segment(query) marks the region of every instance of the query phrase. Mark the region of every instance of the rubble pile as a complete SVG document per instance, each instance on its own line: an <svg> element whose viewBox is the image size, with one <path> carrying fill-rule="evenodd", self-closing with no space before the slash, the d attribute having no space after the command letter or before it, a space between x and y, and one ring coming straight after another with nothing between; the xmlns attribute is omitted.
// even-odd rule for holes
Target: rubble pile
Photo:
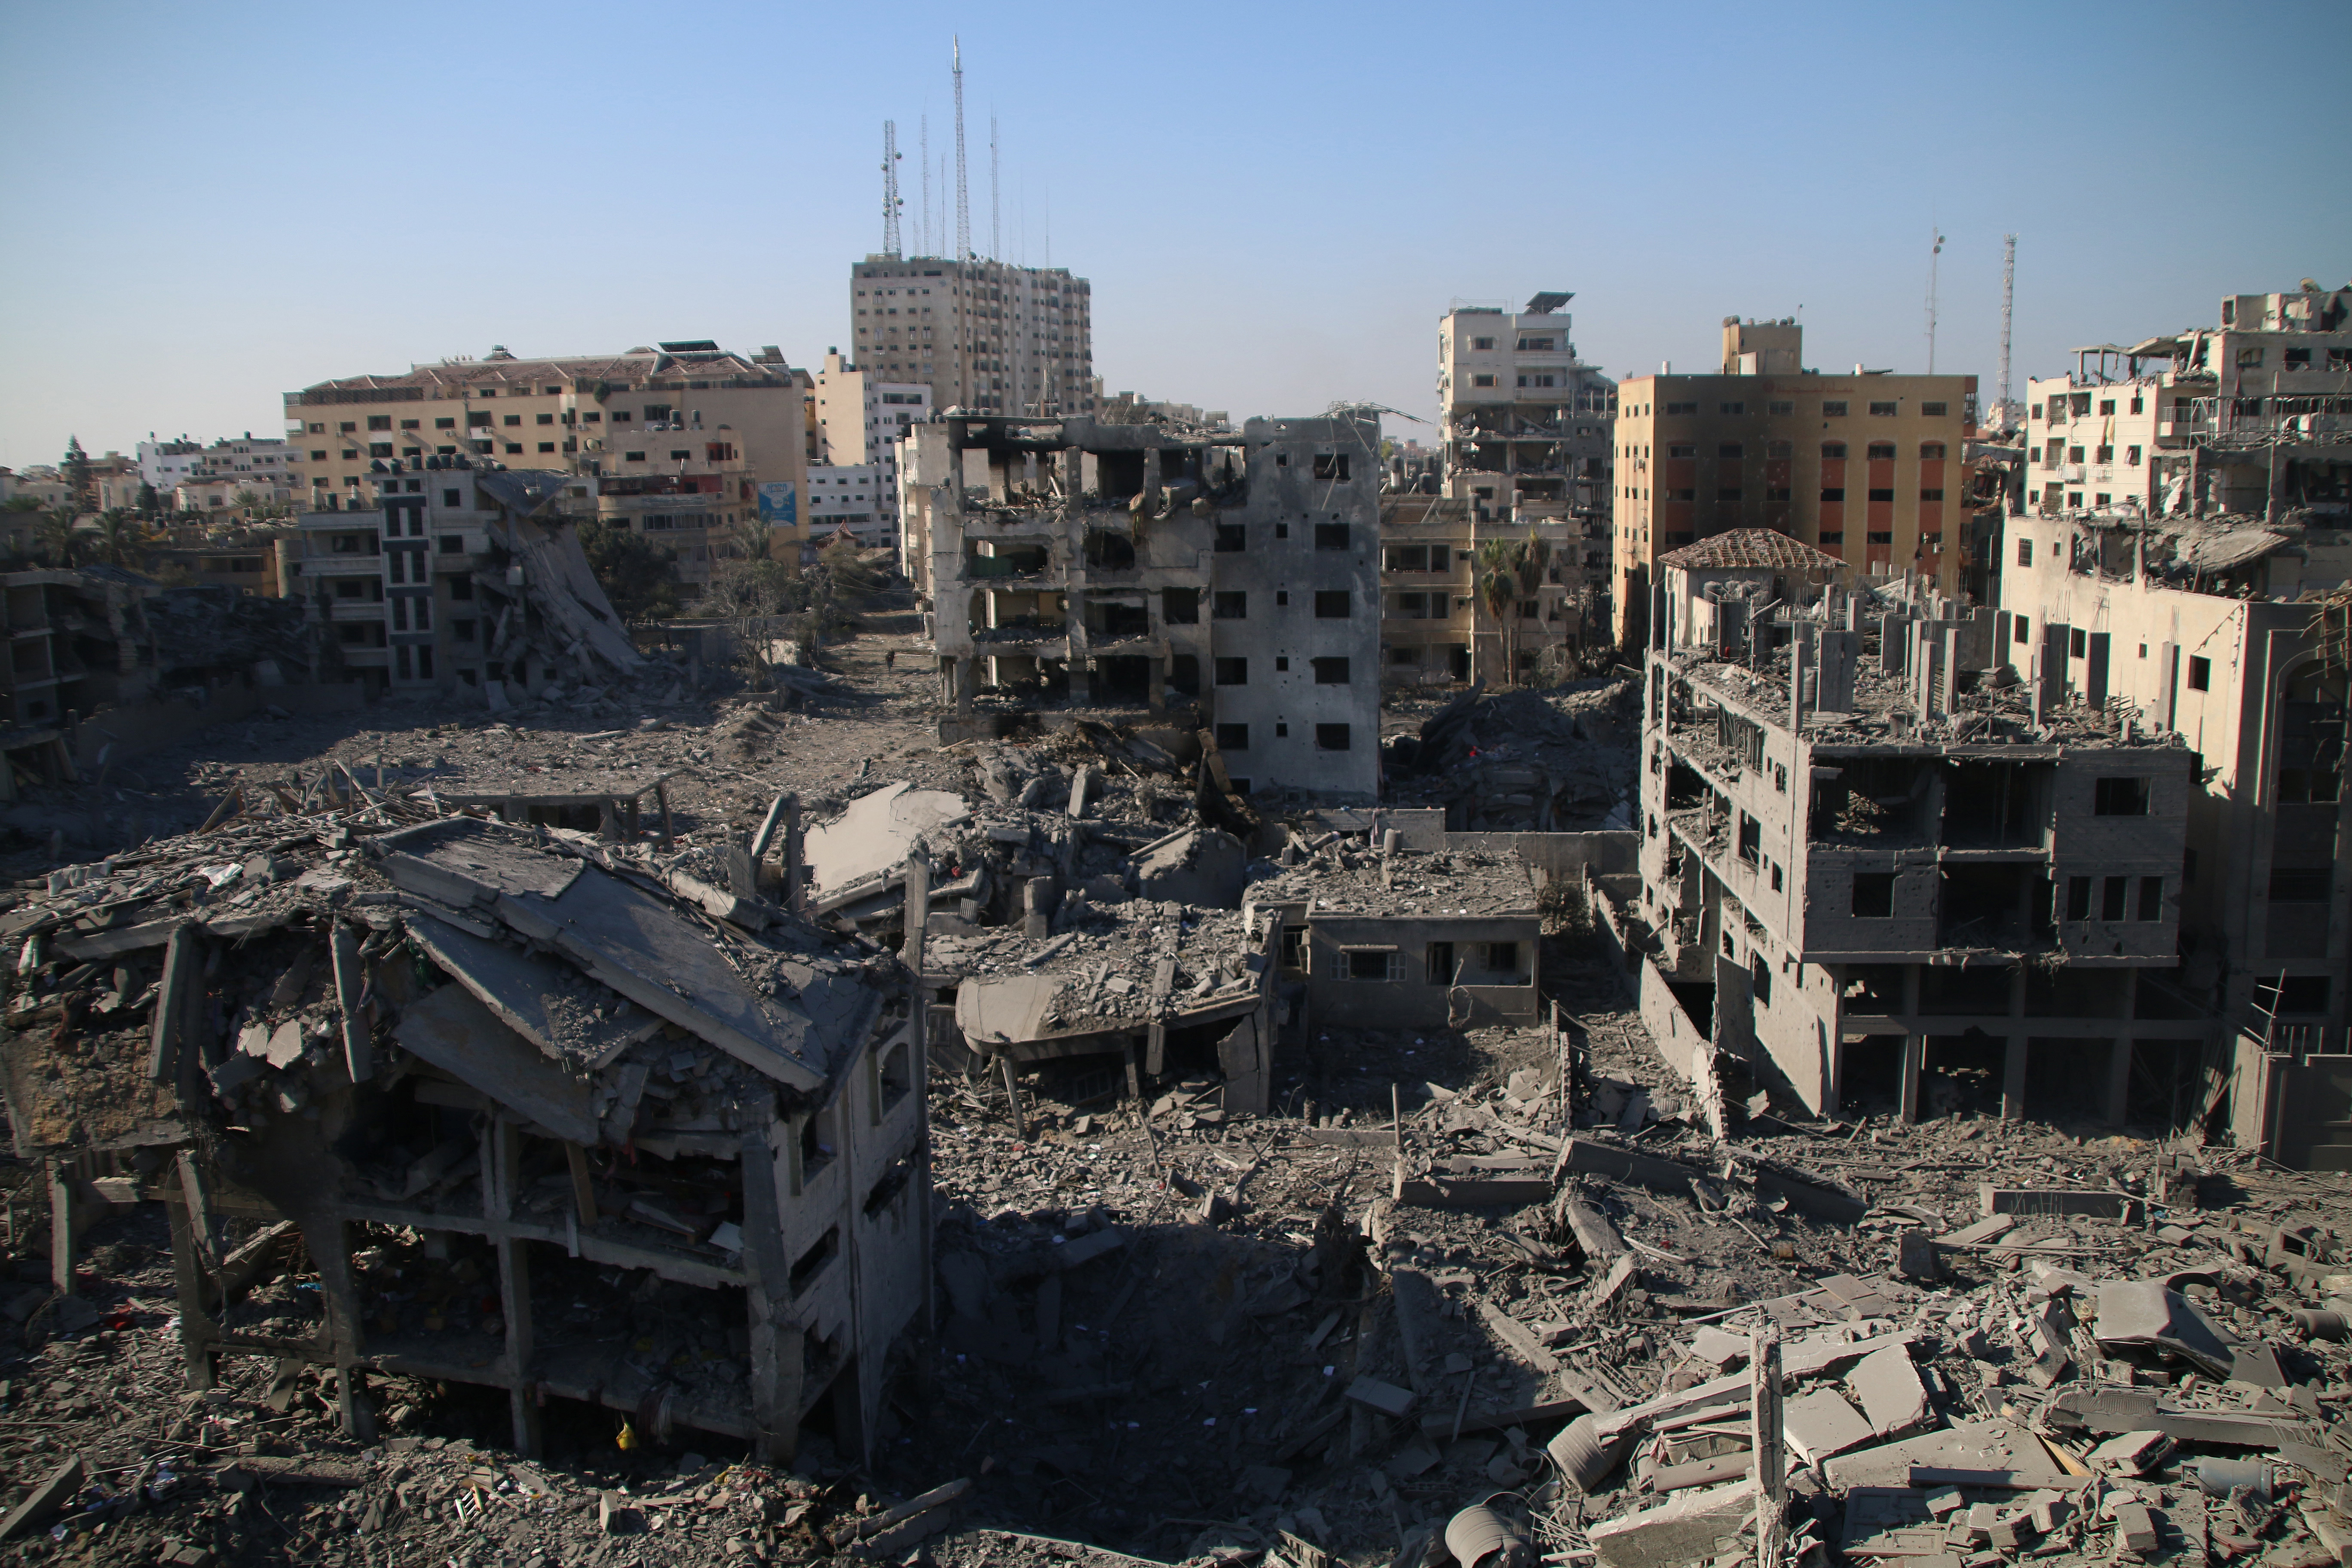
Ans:
<svg viewBox="0 0 2352 1568"><path fill-rule="evenodd" d="M1447 704L1421 725L1417 734L1395 738L1388 748L1391 803L1400 805L1435 805L1446 807L1448 826L1458 831L1568 831L1624 826L1630 820L1639 716L1634 702L1636 684L1619 676L1570 682L1555 688L1487 694L1476 688Z"/></svg>

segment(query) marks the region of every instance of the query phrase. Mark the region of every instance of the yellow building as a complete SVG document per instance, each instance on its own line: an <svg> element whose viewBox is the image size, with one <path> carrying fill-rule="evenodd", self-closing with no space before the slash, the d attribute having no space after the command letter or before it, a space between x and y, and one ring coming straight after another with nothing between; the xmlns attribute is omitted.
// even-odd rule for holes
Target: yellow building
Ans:
<svg viewBox="0 0 2352 1568"><path fill-rule="evenodd" d="M1634 376L1620 383L1615 439L1613 605L1618 642L1637 644L1644 636L1654 563L1664 552L1730 529L1763 527L1788 534L1846 563L1864 580L1917 572L1948 594L1956 591L1962 562L1967 491L1963 443L1974 434L1978 382L1974 375L1907 375L1856 369L1849 375L1801 369L1801 328L1792 321L1754 322L1730 318L1724 322L1722 364L1716 374Z"/></svg>
<svg viewBox="0 0 2352 1568"><path fill-rule="evenodd" d="M311 510L368 508L372 478L397 461L408 472L458 456L517 468L563 469L582 476L584 500L638 499L663 491L692 494L695 529L730 531L767 527L773 552L794 552L806 534L807 407L803 384L772 346L750 358L700 340L635 348L618 355L521 359L499 347L488 357L416 365L404 374L339 379L285 395L289 439L302 443ZM594 510L625 517L638 507L597 507Z"/></svg>

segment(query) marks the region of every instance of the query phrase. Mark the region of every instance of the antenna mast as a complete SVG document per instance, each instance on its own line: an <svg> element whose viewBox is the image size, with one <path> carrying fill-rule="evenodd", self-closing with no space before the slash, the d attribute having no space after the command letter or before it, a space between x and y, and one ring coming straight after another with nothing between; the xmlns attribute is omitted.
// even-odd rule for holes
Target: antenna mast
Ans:
<svg viewBox="0 0 2352 1568"><path fill-rule="evenodd" d="M1002 259L1001 230L1001 205L999 194L999 146L996 117L992 113L990 147L991 162L991 259Z"/></svg>
<svg viewBox="0 0 2352 1568"><path fill-rule="evenodd" d="M2017 236L2011 234L2004 237L2004 259L2000 350L1999 404L2005 426L2009 419L2011 393L2011 339L2012 333L2014 268Z"/></svg>
<svg viewBox="0 0 2352 1568"><path fill-rule="evenodd" d="M895 121L886 119L884 156L882 168L885 177L884 204L885 234L883 249L885 254L894 258L901 257L900 210L903 204L899 195Z"/></svg>
<svg viewBox="0 0 2352 1568"><path fill-rule="evenodd" d="M1937 279L1940 253L1945 238L1938 230L1930 229L1933 236L1930 273L1927 304L1927 374L1935 374L1936 343L1937 322Z"/></svg>
<svg viewBox="0 0 2352 1568"><path fill-rule="evenodd" d="M953 43L953 78L955 124L956 256L960 262L971 259L970 219L963 105L963 75L961 64L960 39L958 36Z"/></svg>
<svg viewBox="0 0 2352 1568"><path fill-rule="evenodd" d="M922 204L919 248L923 255L937 254L931 229L931 185L928 150L928 116L926 112L919 121L919 154L922 165Z"/></svg>

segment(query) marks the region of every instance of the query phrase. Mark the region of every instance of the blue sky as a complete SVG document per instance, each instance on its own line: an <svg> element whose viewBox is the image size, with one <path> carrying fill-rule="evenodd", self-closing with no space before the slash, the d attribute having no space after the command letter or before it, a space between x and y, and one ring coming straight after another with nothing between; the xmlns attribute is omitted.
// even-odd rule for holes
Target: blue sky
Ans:
<svg viewBox="0 0 2352 1568"><path fill-rule="evenodd" d="M2339 62L2340 4L1605 5L1198 5L1164 6L573 5L28 5L0 8L0 177L12 217L0 256L0 464L54 461L70 432L96 451L162 434L275 433L288 388L506 344L519 353L603 352L699 335L811 363L845 338L847 267L879 243L880 121L898 121L911 232L920 204L917 121L929 113L934 161L950 148L949 34L963 36L976 242L988 245L987 117L1001 122L1004 255L1056 262L1094 280L1097 371L1118 388L1247 414L1312 413L1342 397L1432 416L1436 321L1449 301L1572 289L1578 347L1614 376L1710 362L1723 315L1803 314L1811 364L1924 370L1928 234L1946 232L1937 368L1996 377L2001 235L2020 234L2015 378L2063 370L2068 347L2212 321L2219 296L2352 277L2352 212L2340 166L2352 140L2352 91Z"/></svg>

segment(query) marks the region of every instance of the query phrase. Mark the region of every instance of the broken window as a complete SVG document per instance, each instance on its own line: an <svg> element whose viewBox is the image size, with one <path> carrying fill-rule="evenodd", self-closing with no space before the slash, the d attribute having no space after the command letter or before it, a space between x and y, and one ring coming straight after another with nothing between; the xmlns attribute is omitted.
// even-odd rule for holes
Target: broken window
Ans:
<svg viewBox="0 0 2352 1568"><path fill-rule="evenodd" d="M1318 618L1348 618L1351 613L1349 590L1318 590L1315 595L1315 614Z"/></svg>
<svg viewBox="0 0 2352 1568"><path fill-rule="evenodd" d="M1240 686L1248 684L1248 659L1244 657L1221 657L1213 659L1214 683L1219 686Z"/></svg>
<svg viewBox="0 0 2352 1568"><path fill-rule="evenodd" d="M2127 905L2129 878L2122 876L2108 876L2103 879L2101 892L2101 920L2106 921L2121 921L2124 918Z"/></svg>
<svg viewBox="0 0 2352 1568"><path fill-rule="evenodd" d="M1315 684L1349 684L1349 659L1346 656L1315 657L1310 660Z"/></svg>
<svg viewBox="0 0 2352 1568"><path fill-rule="evenodd" d="M1246 549L1246 535L1245 525L1239 523L1218 523L1216 527L1214 548L1218 552L1241 552Z"/></svg>
<svg viewBox="0 0 2352 1568"><path fill-rule="evenodd" d="M877 1066L875 1120L877 1123L900 1103L911 1090L912 1079L909 1066L909 1043L902 1037L878 1057Z"/></svg>
<svg viewBox="0 0 2352 1568"><path fill-rule="evenodd" d="M1514 941L1485 943L1486 968L1490 974L1517 978L1520 972L1519 954L1521 945Z"/></svg>
<svg viewBox="0 0 2352 1568"><path fill-rule="evenodd" d="M1213 596L1213 617L1221 620L1235 620L1246 618L1247 595L1245 591L1216 591Z"/></svg>
<svg viewBox="0 0 2352 1568"><path fill-rule="evenodd" d="M1318 750L1342 752L1351 750L1351 727L1345 723L1318 723L1316 727L1316 743Z"/></svg>
<svg viewBox="0 0 2352 1568"><path fill-rule="evenodd" d="M2032 539L2021 537L2017 542L2017 565L2029 567L2032 564L2033 552ZM2020 617L2018 624L2021 631L2016 640L2021 642L2025 640L2021 629L2024 624L2024 617Z"/></svg>
<svg viewBox="0 0 2352 1568"><path fill-rule="evenodd" d="M1822 415L1827 417L1841 417L1848 415L1848 402L1842 400L1824 400L1822 406Z"/></svg>
<svg viewBox="0 0 2352 1568"><path fill-rule="evenodd" d="M1895 456L1895 448L1893 443L1870 443L1867 448L1867 458L1875 461L1892 461Z"/></svg>
<svg viewBox="0 0 2352 1568"><path fill-rule="evenodd" d="M1370 949L1348 949L1343 953L1346 978L1352 981L1377 982L1401 982L1403 977L1403 955L1393 950Z"/></svg>
<svg viewBox="0 0 2352 1568"><path fill-rule="evenodd" d="M1890 872L1857 872L1853 877L1851 911L1855 918L1873 919L1888 919L1893 917L1893 898L1896 874Z"/></svg>
<svg viewBox="0 0 2352 1568"><path fill-rule="evenodd" d="M1185 654L1171 656L1167 683L1171 689L1186 696L1197 696L1200 689L1199 659L1196 656Z"/></svg>
<svg viewBox="0 0 2352 1568"><path fill-rule="evenodd" d="M803 1293L813 1285L840 1251L838 1226L831 1227L792 1264L789 1279L789 1289L795 1298Z"/></svg>
<svg viewBox="0 0 2352 1568"><path fill-rule="evenodd" d="M1093 530L1086 536L1085 557L1089 566L1104 570L1125 570L1133 568L1137 563L1133 542L1124 535L1102 530Z"/></svg>
<svg viewBox="0 0 2352 1568"><path fill-rule="evenodd" d="M2150 923L2163 919L2163 891L2164 879L2160 876L2144 876L2139 880L2138 899L2136 920Z"/></svg>
<svg viewBox="0 0 2352 1568"><path fill-rule="evenodd" d="M1871 401L1869 405L1869 416L1878 418L1889 418L1897 416L1899 410L1898 403L1892 401Z"/></svg>
<svg viewBox="0 0 2352 1568"><path fill-rule="evenodd" d="M2193 690L2210 690L2211 662L2210 658L2192 655L2189 660L2188 686Z"/></svg>
<svg viewBox="0 0 2352 1568"><path fill-rule="evenodd" d="M1245 752L1249 746L1249 726L1245 723L1216 723L1214 731L1216 742L1221 752Z"/></svg>
<svg viewBox="0 0 2352 1568"><path fill-rule="evenodd" d="M2090 917L2093 879L2090 876L2074 876L2067 879L2065 917L2068 921L2087 921Z"/></svg>
<svg viewBox="0 0 2352 1568"><path fill-rule="evenodd" d="M1195 588L1166 588L1161 591L1163 621L1168 624L1193 625L1198 623L1198 603L1199 590Z"/></svg>
<svg viewBox="0 0 2352 1568"><path fill-rule="evenodd" d="M2095 815L2105 816L2139 816L2147 815L2149 802L2148 781L2143 777L2101 777L2095 780Z"/></svg>
<svg viewBox="0 0 2352 1568"><path fill-rule="evenodd" d="M1757 865L1760 858L1760 822L1751 815L1742 812L1739 816L1738 837L1737 850L1738 858L1751 866Z"/></svg>
<svg viewBox="0 0 2352 1568"><path fill-rule="evenodd" d="M1336 480L1347 480L1350 479L1350 453L1317 454L1313 460L1313 477L1318 479Z"/></svg>
<svg viewBox="0 0 2352 1568"><path fill-rule="evenodd" d="M1314 526L1314 547L1318 550L1345 551L1350 547L1350 527L1345 523L1318 523Z"/></svg>
<svg viewBox="0 0 2352 1568"><path fill-rule="evenodd" d="M1454 944L1449 942L1428 942L1425 951L1425 978L1428 984L1450 986L1457 974Z"/></svg>

